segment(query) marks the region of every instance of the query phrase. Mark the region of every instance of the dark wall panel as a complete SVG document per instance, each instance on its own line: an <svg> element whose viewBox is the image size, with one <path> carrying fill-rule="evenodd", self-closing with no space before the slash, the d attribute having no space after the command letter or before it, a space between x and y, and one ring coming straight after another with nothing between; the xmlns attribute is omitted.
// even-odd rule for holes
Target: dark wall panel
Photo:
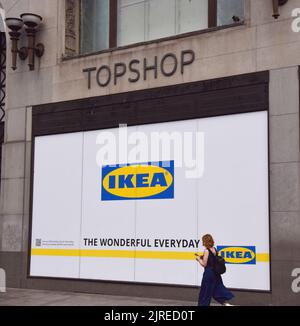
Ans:
<svg viewBox="0 0 300 326"><path fill-rule="evenodd" d="M37 106L33 108L33 136L93 130L118 127L119 124L136 125L209 117L232 114L268 110L269 90L269 72L264 72L256 73L192 83L140 91L66 102Z"/></svg>

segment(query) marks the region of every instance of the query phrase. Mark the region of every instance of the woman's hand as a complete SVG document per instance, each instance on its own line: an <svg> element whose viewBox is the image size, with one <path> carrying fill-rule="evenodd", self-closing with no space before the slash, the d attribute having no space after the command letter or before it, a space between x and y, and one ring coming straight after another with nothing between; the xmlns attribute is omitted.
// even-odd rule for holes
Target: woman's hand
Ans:
<svg viewBox="0 0 300 326"><path fill-rule="evenodd" d="M205 268L204 263L202 258L203 256L200 257L198 254L195 254L196 258L196 259L200 264L203 268L204 266Z"/></svg>

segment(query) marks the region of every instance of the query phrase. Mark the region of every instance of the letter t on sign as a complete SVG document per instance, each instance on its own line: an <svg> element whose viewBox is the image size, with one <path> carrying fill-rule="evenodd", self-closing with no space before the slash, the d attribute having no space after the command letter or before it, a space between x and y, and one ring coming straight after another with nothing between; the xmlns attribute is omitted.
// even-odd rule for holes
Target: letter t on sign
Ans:
<svg viewBox="0 0 300 326"><path fill-rule="evenodd" d="M88 73L88 89L91 89L91 74L92 72L97 70L97 69L96 67L92 67L92 68L83 69L84 74L85 73Z"/></svg>

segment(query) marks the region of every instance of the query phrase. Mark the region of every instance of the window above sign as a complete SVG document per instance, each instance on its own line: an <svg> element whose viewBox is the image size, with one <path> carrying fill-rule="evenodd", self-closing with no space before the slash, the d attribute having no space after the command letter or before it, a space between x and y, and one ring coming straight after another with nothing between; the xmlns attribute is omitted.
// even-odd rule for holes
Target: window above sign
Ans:
<svg viewBox="0 0 300 326"><path fill-rule="evenodd" d="M79 33L73 33L78 35L76 54L85 54L92 53L112 48L120 47L159 39L202 30L219 26L224 26L242 22L244 21L244 4L245 0L76 0L67 0L66 17L68 20L68 13L77 6L78 24ZM67 23L67 27L71 25Z"/></svg>

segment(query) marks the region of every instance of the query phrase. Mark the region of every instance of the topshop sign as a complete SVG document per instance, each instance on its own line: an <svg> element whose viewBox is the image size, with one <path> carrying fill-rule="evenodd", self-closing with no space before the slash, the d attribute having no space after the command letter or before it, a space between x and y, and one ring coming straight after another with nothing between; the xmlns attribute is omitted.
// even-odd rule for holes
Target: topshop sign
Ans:
<svg viewBox="0 0 300 326"><path fill-rule="evenodd" d="M192 50L182 50L179 55L172 53L167 53L161 57L157 56L140 59L133 59L128 62L118 62L112 65L103 65L99 67L91 67L83 69L83 72L86 76L88 89L90 89L95 82L99 87L108 87L110 84L117 85L119 81L126 79L130 83L135 83L141 80L147 81L151 77L157 79L161 76L167 77L171 77L180 72L183 76L186 67L193 64L195 60L195 52Z"/></svg>

